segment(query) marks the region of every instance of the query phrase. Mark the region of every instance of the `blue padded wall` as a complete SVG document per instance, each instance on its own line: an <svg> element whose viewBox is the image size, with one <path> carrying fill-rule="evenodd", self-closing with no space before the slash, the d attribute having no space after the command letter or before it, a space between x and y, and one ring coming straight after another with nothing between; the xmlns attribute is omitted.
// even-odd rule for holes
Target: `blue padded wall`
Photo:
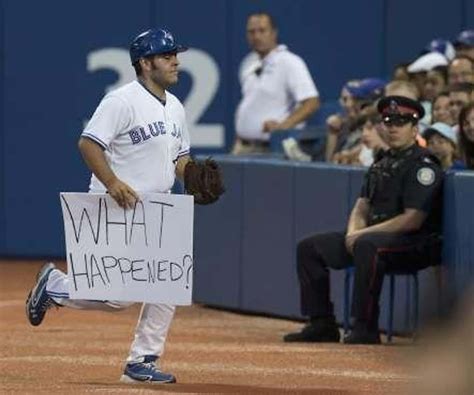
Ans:
<svg viewBox="0 0 474 395"><path fill-rule="evenodd" d="M224 170L227 192L216 206L196 207L195 234L196 265L195 288L195 300L203 303L290 317L301 317L299 302L299 287L296 271L296 243L304 237L317 232L331 231L345 228L350 210L358 196L364 175L364 169L318 164L306 164L265 159L242 159L223 156L218 158ZM448 175L445 186L446 204L444 230L445 236L444 265L451 270L453 281L460 293L474 278L472 238L474 233L474 220L470 206L474 196L474 174L466 172ZM428 268L420 273L420 310L423 315L436 313L439 306L440 296L438 268ZM394 330L405 331L409 329L405 320L405 309L411 278L404 276L397 277L395 295ZM341 323L343 314L344 270L331 272L331 297L334 303L336 317ZM386 277L382 293L380 326L385 329L387 323L388 281Z"/></svg>
<svg viewBox="0 0 474 395"><path fill-rule="evenodd" d="M471 284L474 277L474 210L471 208L474 201L474 172L462 172L453 174L454 206L449 207L450 211L454 208L455 229L455 239L449 241L454 244L454 260L450 260L451 267L454 277L455 287L459 294L462 292ZM447 239L454 237L447 232L445 232Z"/></svg>
<svg viewBox="0 0 474 395"><path fill-rule="evenodd" d="M341 171L329 165L319 164L314 165L298 166L295 169L295 230L296 238L300 239L309 233L309 234L321 231L342 230L346 227L349 208L348 205L347 193L349 180L349 173L345 171Z"/></svg>
<svg viewBox="0 0 474 395"><path fill-rule="evenodd" d="M231 159L221 161L226 188L226 192L218 202L211 206L195 206L194 259L194 278L193 299L198 302L208 303L217 306L236 308L240 306L242 230L244 218L243 203L243 163Z"/></svg>
<svg viewBox="0 0 474 395"><path fill-rule="evenodd" d="M5 217L6 208L5 203L5 168L6 164L5 157L4 132L5 128L4 121L4 102L5 98L4 81L4 9L4 5L2 1L0 1L0 254L5 251L5 238L6 234Z"/></svg>
<svg viewBox="0 0 474 395"><path fill-rule="evenodd" d="M244 169L243 189L244 224L242 230L242 283L241 308L250 310L284 314L291 314L295 308L295 296L287 285L290 279L294 279L293 232L293 210L294 204L293 169L279 162L271 163L264 162L257 166L246 162Z"/></svg>

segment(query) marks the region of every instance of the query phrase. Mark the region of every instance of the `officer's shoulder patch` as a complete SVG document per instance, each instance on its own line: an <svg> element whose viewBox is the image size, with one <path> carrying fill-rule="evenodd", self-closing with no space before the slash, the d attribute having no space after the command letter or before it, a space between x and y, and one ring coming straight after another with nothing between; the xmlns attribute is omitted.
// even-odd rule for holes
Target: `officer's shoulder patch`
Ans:
<svg viewBox="0 0 474 395"><path fill-rule="evenodd" d="M417 181L421 184L425 186L428 186L433 184L435 180L436 176L434 171L432 168L428 167L421 167L417 172Z"/></svg>

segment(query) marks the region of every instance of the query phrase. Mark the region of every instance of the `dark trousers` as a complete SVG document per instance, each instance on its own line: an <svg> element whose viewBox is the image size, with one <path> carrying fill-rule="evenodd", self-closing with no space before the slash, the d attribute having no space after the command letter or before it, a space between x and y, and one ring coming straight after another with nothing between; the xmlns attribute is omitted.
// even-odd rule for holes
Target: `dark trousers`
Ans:
<svg viewBox="0 0 474 395"><path fill-rule="evenodd" d="M329 268L336 269L342 269L354 265L355 269L353 293L352 298L352 315L356 320L376 323L378 319L378 306L384 275L388 271L415 271L423 269L433 263L432 244L427 236L416 234L375 233L364 235L357 239L354 245L353 256L348 253L345 244L345 231L312 235L298 243L297 252L297 267L301 293L301 306L302 314L314 318L333 314L333 306L330 300L330 279Z"/></svg>

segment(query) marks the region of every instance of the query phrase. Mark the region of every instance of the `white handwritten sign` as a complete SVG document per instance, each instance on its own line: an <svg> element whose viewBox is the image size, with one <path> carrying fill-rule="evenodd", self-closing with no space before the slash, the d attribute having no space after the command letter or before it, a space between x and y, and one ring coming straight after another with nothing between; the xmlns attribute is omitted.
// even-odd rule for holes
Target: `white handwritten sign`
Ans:
<svg viewBox="0 0 474 395"><path fill-rule="evenodd" d="M78 193L60 193L64 223L67 255L68 274L70 281L70 298L75 299L129 301L186 305L191 304L192 290L193 244L193 197L184 195L160 194L140 194L141 199L130 209L121 209L108 194Z"/></svg>

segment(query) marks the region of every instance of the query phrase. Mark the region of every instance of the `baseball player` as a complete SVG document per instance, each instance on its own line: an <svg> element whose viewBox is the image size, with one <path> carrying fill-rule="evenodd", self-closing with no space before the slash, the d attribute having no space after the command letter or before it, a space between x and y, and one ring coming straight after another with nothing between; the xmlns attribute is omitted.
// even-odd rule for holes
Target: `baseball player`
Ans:
<svg viewBox="0 0 474 395"><path fill-rule="evenodd" d="M178 54L188 48L177 44L172 34L166 29L151 29L137 36L130 46L131 61L137 75L136 80L108 94L103 98L81 136L78 146L86 163L92 172L90 192L108 192L122 208L132 208L139 196L139 192L168 192L173 185L176 176L184 181L186 190L195 196L195 202L205 204L214 202L224 190L218 166L214 161L196 162L190 158L190 142L183 105L177 98L165 89L178 82ZM176 306L164 304L143 304L134 338L121 381L128 383L144 382L159 383L175 383L176 379L174 375L162 372L157 365L158 358L162 355L167 334ZM40 325L49 307L55 305L81 309L116 311L130 306L133 302L75 300L69 299L67 275L56 268L53 263L48 263L38 272L37 281L26 301L26 312L30 323L35 326Z"/></svg>

